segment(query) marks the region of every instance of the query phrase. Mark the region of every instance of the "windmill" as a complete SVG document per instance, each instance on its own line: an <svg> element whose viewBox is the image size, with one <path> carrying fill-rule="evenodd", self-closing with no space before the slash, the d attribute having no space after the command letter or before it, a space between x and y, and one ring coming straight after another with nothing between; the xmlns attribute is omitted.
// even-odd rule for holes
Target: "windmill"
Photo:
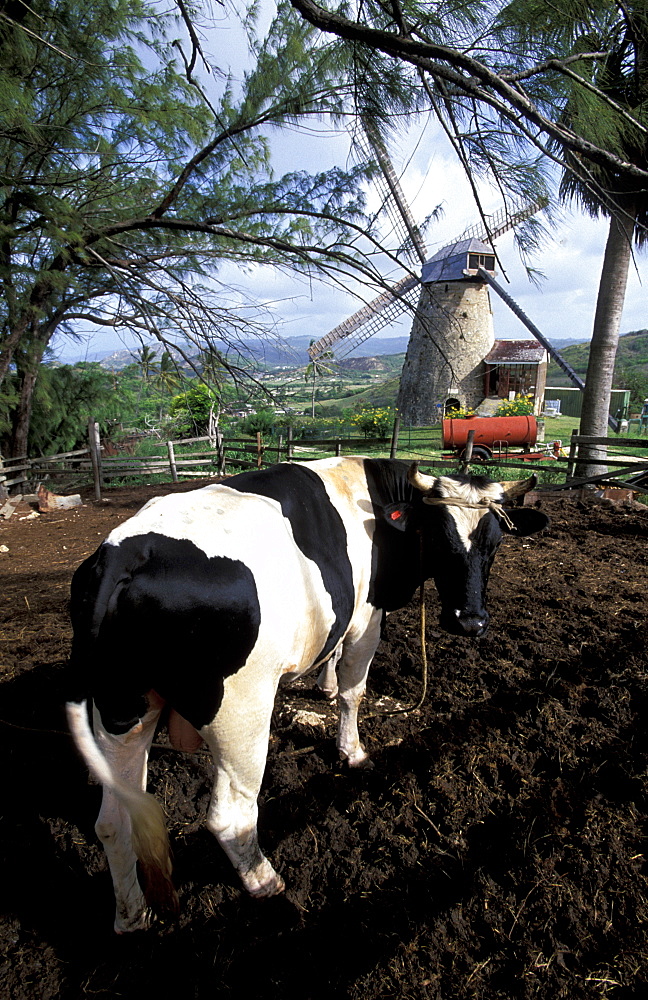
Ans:
<svg viewBox="0 0 648 1000"><path fill-rule="evenodd" d="M488 223L473 225L431 258L409 207L386 149L379 136L364 122L364 133L357 144L361 152L376 159L380 169L377 180L384 204L399 239L400 249L407 259L410 273L311 345L309 355L314 361L325 352L333 352L339 360L408 311L415 315L399 393L398 408L405 422L416 424L432 422L437 417L436 401L450 397L458 405L473 405L483 393L477 370L494 343L487 275L494 278L495 255L492 245L495 239L545 207L546 200L520 202L489 217Z"/></svg>
<svg viewBox="0 0 648 1000"><path fill-rule="evenodd" d="M336 358L341 359L362 343L390 325L404 313L415 310L420 295L421 277L408 273L390 288L362 307L312 344L307 351L311 359L316 360L323 352L334 351ZM365 125L364 136L356 139L356 146L368 157L374 156L380 168L376 183L383 197L383 205L400 240L402 250L411 266L419 268L428 261L429 255L418 226L409 207L386 149L380 138ZM489 218L488 226L479 223L468 228L434 257L446 256L450 249L461 241L472 239L489 244L506 232L545 207L547 201L539 199L535 201L519 202L510 209L503 209ZM493 255L489 245L485 251Z"/></svg>

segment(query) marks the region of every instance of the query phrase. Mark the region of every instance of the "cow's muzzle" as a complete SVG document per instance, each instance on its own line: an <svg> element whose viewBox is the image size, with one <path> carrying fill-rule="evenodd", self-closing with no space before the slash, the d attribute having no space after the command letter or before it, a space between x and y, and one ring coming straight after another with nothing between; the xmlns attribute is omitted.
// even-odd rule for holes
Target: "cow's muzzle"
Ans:
<svg viewBox="0 0 648 1000"><path fill-rule="evenodd" d="M468 612L463 612L459 609L454 609L451 611L443 612L440 618L440 623L444 629L455 635L462 635L466 636L477 637L485 635L487 631L489 623L489 616L487 612L478 613Z"/></svg>

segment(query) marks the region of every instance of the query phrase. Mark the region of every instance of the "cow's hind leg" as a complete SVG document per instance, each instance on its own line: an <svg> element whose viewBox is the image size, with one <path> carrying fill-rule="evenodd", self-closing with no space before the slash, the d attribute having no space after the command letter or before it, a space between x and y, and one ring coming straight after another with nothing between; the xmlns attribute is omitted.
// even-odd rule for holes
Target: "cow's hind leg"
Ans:
<svg viewBox="0 0 648 1000"><path fill-rule="evenodd" d="M207 827L214 835L234 866L245 888L251 895L259 897L270 896L283 891L285 884L259 848L257 832L258 797L266 762L271 717L275 690L253 691L253 685L241 685L239 675L226 679L223 700L215 720L200 730L213 755L215 767L215 782L207 819Z"/></svg>
<svg viewBox="0 0 648 1000"><path fill-rule="evenodd" d="M125 807L110 788L104 787L101 808L95 827L96 832L104 847L113 881L116 903L115 932L122 933L144 929L150 924L150 912L138 880L136 856L132 846L130 817ZM148 754L161 708L151 705L143 718L125 734L114 734L107 731L96 708L94 712L94 729L97 745L115 774L124 782L140 790L145 790Z"/></svg>
<svg viewBox="0 0 648 1000"><path fill-rule="evenodd" d="M351 634L345 639L343 652L338 669L339 691L338 699L340 716L337 740L337 746L341 757L347 760L350 767L369 768L373 766L359 739L357 720L359 706L365 690L368 671L380 639L382 612L374 610L365 629L359 634Z"/></svg>
<svg viewBox="0 0 648 1000"><path fill-rule="evenodd" d="M338 693L338 682L336 668L343 652L343 648L341 644L340 646L330 657L324 664L321 669L316 682L323 695L329 700L334 700Z"/></svg>

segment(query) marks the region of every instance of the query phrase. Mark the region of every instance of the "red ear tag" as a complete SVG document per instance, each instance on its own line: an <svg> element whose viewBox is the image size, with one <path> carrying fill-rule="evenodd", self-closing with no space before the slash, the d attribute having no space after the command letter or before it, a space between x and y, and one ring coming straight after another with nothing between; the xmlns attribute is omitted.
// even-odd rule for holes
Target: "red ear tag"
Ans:
<svg viewBox="0 0 648 1000"><path fill-rule="evenodd" d="M401 519L402 515L401 511L397 510L395 510L391 512L390 517L392 520L396 520Z"/></svg>

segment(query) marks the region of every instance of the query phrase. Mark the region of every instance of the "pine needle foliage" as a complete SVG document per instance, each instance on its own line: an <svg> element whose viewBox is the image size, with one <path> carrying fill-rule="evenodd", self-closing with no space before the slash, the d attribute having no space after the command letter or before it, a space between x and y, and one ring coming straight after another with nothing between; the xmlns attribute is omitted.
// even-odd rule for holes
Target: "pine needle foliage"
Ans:
<svg viewBox="0 0 648 1000"><path fill-rule="evenodd" d="M268 149L270 132L341 111L344 97L324 49L315 45L316 32L281 4L267 34L253 41L249 67L238 80L227 68L211 64L200 39L219 36L208 9L197 4L165 5L150 0L36 0L0 10L0 383L9 373L22 398L13 410L11 451L25 446L37 367L53 335L101 325L170 343L189 340L201 346L260 331L260 318L218 274L225 261L245 269L260 263L306 271L328 270L334 277L356 262L352 245L361 230L363 169L336 170L312 176L300 170L275 178Z"/></svg>

